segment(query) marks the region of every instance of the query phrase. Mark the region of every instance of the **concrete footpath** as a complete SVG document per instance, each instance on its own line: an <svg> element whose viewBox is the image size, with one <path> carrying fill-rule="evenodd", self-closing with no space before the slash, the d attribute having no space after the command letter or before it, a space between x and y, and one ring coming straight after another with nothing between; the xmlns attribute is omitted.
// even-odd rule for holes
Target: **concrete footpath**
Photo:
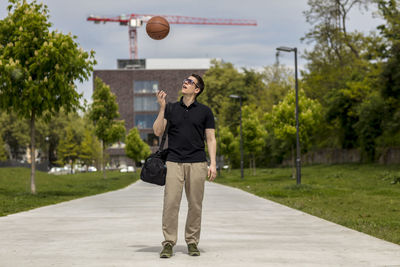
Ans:
<svg viewBox="0 0 400 267"><path fill-rule="evenodd" d="M162 238L161 219L163 188L139 182L121 190L53 205L0 218L0 267L29 266L142 266L146 267L161 266L205 266L209 267L236 266L400 266L400 246L378 239L252 195L237 189L207 182L203 211L203 223L200 247L202 254L199 258L188 256L183 232L187 207L185 196L183 196L180 217L178 242L174 249L175 255L169 259L159 259Z"/></svg>

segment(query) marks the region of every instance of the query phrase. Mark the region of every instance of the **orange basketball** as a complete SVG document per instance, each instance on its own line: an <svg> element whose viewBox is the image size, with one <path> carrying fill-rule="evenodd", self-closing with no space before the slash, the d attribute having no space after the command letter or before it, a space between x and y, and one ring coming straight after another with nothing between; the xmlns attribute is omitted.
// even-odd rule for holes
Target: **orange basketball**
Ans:
<svg viewBox="0 0 400 267"><path fill-rule="evenodd" d="M163 39L168 35L170 28L168 21L164 18L160 16L155 16L150 19L147 23L146 27L146 31L147 33L152 39L159 40Z"/></svg>

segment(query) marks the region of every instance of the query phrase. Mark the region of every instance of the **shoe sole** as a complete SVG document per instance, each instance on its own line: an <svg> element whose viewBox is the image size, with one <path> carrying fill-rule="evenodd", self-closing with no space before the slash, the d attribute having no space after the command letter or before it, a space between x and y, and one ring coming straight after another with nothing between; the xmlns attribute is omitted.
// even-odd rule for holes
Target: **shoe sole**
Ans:
<svg viewBox="0 0 400 267"><path fill-rule="evenodd" d="M191 256L200 256L200 253L196 252L193 252L188 254Z"/></svg>
<svg viewBox="0 0 400 267"><path fill-rule="evenodd" d="M169 255L164 254L159 256L161 257L159 258L169 258L173 255Z"/></svg>

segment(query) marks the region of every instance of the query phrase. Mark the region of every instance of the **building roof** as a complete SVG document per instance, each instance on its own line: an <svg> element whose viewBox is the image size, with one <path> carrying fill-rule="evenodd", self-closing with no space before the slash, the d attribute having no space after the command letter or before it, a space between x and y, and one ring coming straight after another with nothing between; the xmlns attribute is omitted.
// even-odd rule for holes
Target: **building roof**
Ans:
<svg viewBox="0 0 400 267"><path fill-rule="evenodd" d="M207 58L148 58L150 59L146 59L146 69L202 69L209 69L211 66L211 60L213 59Z"/></svg>
<svg viewBox="0 0 400 267"><path fill-rule="evenodd" d="M174 70L197 69L202 69L207 70L211 67L213 59L209 58L150 58L146 59L117 59L117 69L131 69L154 70ZM221 61L221 59L216 59L217 61Z"/></svg>

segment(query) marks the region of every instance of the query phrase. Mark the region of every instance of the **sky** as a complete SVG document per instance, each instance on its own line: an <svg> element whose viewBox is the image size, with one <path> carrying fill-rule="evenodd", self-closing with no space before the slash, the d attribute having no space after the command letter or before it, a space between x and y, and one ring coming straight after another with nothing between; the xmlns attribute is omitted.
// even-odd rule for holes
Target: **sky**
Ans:
<svg viewBox="0 0 400 267"><path fill-rule="evenodd" d="M91 15L110 17L115 17L124 14L133 14L173 15L208 18L251 19L257 20L258 26L224 26L202 25L187 25L171 24L170 33L165 39L157 41L148 37L144 27L138 29L138 52L139 58L219 58L227 62L231 62L238 68L242 67L260 69L265 66L272 65L275 61L276 47L282 46L297 47L299 52L299 65L301 69L306 63L300 56L305 50L313 47L300 40L311 27L306 21L303 12L308 9L307 0L160 0L42 0L50 9L50 21L53 25L52 30L56 29L66 34L70 32L78 37L76 40L82 48L88 51L92 49L96 52L96 59L98 63L94 69L116 69L116 60L129 58L129 48L128 27L116 23L96 24L86 21L87 17ZM349 16L348 27L349 32L355 30L367 33L376 29L376 26L383 23L381 19L375 17L371 14L376 10L376 6L371 6L370 10L361 12L355 7ZM92 87L92 78L91 80L78 85L78 91L84 95L84 99L91 103ZM288 66L293 66L293 55L281 53L280 63ZM4 18L7 14L8 1L0 0L0 19Z"/></svg>

